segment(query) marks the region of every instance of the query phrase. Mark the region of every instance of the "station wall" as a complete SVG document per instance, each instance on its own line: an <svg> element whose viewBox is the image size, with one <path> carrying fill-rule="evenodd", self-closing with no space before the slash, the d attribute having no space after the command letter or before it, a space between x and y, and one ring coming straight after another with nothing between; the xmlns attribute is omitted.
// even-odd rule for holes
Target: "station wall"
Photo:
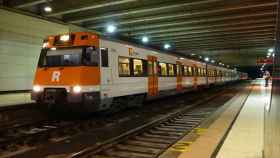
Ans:
<svg viewBox="0 0 280 158"><path fill-rule="evenodd" d="M54 34L64 33L70 31L69 26L55 23L29 16L24 15L1 9L0 10L0 91L28 90L32 88L32 83L38 59L42 45L43 40L47 35Z"/></svg>

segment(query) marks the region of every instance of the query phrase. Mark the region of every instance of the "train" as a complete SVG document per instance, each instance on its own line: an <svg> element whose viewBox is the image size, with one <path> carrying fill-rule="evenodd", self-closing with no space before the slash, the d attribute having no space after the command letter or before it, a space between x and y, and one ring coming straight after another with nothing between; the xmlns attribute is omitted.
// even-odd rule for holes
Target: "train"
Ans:
<svg viewBox="0 0 280 158"><path fill-rule="evenodd" d="M195 90L201 87L209 87L228 83L234 81L247 79L247 74L231 69L206 62L187 58L169 53L163 52L127 42L106 38L90 32L73 32L64 34L48 36L44 41L40 55L33 83L33 89L31 95L31 99L41 104L56 105L66 105L87 111L88 112L107 111L142 105L143 101Z"/></svg>

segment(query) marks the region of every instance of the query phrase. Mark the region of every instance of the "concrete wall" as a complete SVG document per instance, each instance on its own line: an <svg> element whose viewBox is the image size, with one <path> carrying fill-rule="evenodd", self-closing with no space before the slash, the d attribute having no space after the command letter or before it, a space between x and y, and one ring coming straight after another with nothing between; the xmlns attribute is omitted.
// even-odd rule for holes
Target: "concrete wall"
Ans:
<svg viewBox="0 0 280 158"><path fill-rule="evenodd" d="M68 26L51 22L28 16L15 13L0 9L0 91L4 91L23 90L31 89L32 82L38 59L43 40L47 35L54 34L64 33L70 30Z"/></svg>

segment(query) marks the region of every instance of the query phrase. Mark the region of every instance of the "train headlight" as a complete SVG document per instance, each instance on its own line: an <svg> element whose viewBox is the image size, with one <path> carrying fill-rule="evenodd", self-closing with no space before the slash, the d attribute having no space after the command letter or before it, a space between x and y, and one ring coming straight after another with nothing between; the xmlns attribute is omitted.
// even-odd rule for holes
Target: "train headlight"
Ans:
<svg viewBox="0 0 280 158"><path fill-rule="evenodd" d="M47 48L49 44L50 43L46 42L42 44L44 45L41 47L46 48Z"/></svg>
<svg viewBox="0 0 280 158"><path fill-rule="evenodd" d="M36 92L40 92L42 88L38 85L34 85L33 87L33 91Z"/></svg>
<svg viewBox="0 0 280 158"><path fill-rule="evenodd" d="M60 40L65 42L69 40L70 38L70 36L68 35L62 35L60 38Z"/></svg>
<svg viewBox="0 0 280 158"><path fill-rule="evenodd" d="M82 89L80 86L74 86L73 88L73 92L76 93L80 93Z"/></svg>

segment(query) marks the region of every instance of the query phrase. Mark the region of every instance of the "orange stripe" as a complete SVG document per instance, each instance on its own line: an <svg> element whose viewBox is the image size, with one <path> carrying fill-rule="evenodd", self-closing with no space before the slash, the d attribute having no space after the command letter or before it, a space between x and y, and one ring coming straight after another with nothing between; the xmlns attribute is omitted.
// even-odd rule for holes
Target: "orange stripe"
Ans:
<svg viewBox="0 0 280 158"><path fill-rule="evenodd" d="M99 67L98 67L97 67L75 66L77 67L65 67L61 68L57 67L47 68L38 68L35 75L34 84L43 85L66 85L70 86L77 85L100 85L100 71ZM59 79L60 80L53 80L53 76L55 72L60 72Z"/></svg>

